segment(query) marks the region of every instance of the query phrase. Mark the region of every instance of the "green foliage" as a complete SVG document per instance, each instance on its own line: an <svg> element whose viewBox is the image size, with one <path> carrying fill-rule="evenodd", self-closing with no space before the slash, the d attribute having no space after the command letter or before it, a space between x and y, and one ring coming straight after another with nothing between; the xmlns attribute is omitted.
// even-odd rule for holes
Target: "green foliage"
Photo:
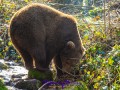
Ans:
<svg viewBox="0 0 120 90"><path fill-rule="evenodd" d="M68 85L68 86L63 89L65 90L89 90L84 82L80 81L76 81L75 83L72 83Z"/></svg>
<svg viewBox="0 0 120 90"><path fill-rule="evenodd" d="M3 82L0 78L0 90L8 90L3 83Z"/></svg>
<svg viewBox="0 0 120 90"><path fill-rule="evenodd" d="M89 11L89 15L93 17L96 16L97 16L103 12L103 9L101 8L94 8L94 9Z"/></svg>
<svg viewBox="0 0 120 90"><path fill-rule="evenodd" d="M82 80L87 86L90 90L96 89L105 90L113 89L114 90L119 90L120 88L119 84L120 80L120 56L119 33L116 33L120 31L119 27L110 27L111 29L109 30L112 30L111 33L105 33L104 30L104 25L99 26L92 23L97 22L101 19L100 18L99 16L97 16L93 18L93 21L89 22L89 20L92 18L88 17L84 18L84 20L78 19L80 23L78 24L78 28L80 32L82 37L83 43L85 46L87 50L86 53L84 60L81 61L80 72L80 76L82 79ZM86 25L84 22L86 20L88 20L88 22ZM99 17L99 19L95 19L98 18Z"/></svg>
<svg viewBox="0 0 120 90"><path fill-rule="evenodd" d="M0 14L1 12L0 17L0 58L10 59L14 60L17 59L21 59L14 49L13 50L12 44L8 35L8 32L10 20L12 16L17 10L19 8L23 6L21 5L16 4L19 3L19 2L16 3L16 0L13 1L9 0L3 0L3 1L0 5ZM25 5L25 1L24 4L22 5Z"/></svg>

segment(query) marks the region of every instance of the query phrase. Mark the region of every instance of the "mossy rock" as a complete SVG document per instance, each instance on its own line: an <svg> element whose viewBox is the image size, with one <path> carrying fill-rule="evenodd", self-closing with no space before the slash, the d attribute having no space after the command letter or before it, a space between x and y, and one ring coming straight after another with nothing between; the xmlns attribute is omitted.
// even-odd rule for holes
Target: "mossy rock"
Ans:
<svg viewBox="0 0 120 90"><path fill-rule="evenodd" d="M3 83L3 82L0 78L0 90L8 90Z"/></svg>
<svg viewBox="0 0 120 90"><path fill-rule="evenodd" d="M37 90L41 87L42 83L38 80L34 79L30 79L28 80L21 80L16 83L15 87L20 89L33 90Z"/></svg>
<svg viewBox="0 0 120 90"><path fill-rule="evenodd" d="M45 80L53 80L53 73L50 71L41 71L34 69L30 70L28 72L28 78L40 80L40 81Z"/></svg>

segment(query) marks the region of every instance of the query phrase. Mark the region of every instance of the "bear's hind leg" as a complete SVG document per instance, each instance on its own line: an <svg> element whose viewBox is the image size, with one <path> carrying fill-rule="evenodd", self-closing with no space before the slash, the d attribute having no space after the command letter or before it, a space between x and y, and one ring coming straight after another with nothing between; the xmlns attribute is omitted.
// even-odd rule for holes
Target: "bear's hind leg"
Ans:
<svg viewBox="0 0 120 90"><path fill-rule="evenodd" d="M28 69L29 70L34 68L33 65L33 60L30 54L25 50L21 48L18 49L17 47L18 50L24 61L24 64L27 70Z"/></svg>
<svg viewBox="0 0 120 90"><path fill-rule="evenodd" d="M34 68L33 64L33 60L30 54L26 52L23 52L22 54L24 61L26 69L28 69L29 70Z"/></svg>

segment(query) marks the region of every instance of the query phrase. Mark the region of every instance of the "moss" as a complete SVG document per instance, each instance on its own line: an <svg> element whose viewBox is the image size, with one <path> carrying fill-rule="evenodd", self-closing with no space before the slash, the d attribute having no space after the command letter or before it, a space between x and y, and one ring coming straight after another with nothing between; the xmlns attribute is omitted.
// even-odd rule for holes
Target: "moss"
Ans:
<svg viewBox="0 0 120 90"><path fill-rule="evenodd" d="M8 90L3 83L3 82L0 78L0 90Z"/></svg>
<svg viewBox="0 0 120 90"><path fill-rule="evenodd" d="M44 71L40 71L33 69L31 70L29 70L28 74L28 78L32 78L37 79L41 81L42 80L53 80L53 75L51 71L46 71L42 72Z"/></svg>

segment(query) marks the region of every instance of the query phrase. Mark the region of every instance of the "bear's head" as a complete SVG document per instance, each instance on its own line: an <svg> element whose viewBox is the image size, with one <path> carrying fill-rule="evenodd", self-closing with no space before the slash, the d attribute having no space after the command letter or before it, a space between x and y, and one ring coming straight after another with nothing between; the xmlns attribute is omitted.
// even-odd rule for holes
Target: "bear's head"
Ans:
<svg viewBox="0 0 120 90"><path fill-rule="evenodd" d="M63 17L61 17L61 21L58 28L61 34L60 36L58 35L60 37L60 41L62 39L63 41L61 47L62 45L62 49L60 51L60 56L62 65L62 69L63 73L65 71L70 73L74 71L74 69L77 65L78 64L80 63L80 60L84 54L85 50L84 46L83 46L81 38L77 27L77 23L76 19L69 15Z"/></svg>
<svg viewBox="0 0 120 90"><path fill-rule="evenodd" d="M77 67L80 62L80 58L81 59L85 52L85 48L83 47L82 42L81 40L78 40L77 43L73 42L74 41L69 41L67 42L65 47L61 53L61 57L62 67L63 73L65 71L66 72L73 73L74 71L74 67L75 69L76 65Z"/></svg>

